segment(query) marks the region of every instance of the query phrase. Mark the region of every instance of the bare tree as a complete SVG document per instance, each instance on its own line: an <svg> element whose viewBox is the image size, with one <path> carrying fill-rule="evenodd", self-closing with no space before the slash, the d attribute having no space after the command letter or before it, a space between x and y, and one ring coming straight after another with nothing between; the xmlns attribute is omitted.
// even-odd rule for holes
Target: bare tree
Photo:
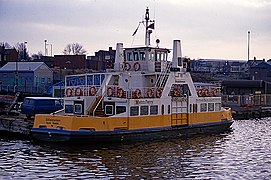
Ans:
<svg viewBox="0 0 271 180"><path fill-rule="evenodd" d="M37 51L39 52L36 54L32 54L32 56L31 56L33 60L37 60L41 59L43 55L41 51Z"/></svg>
<svg viewBox="0 0 271 180"><path fill-rule="evenodd" d="M8 49L11 49L12 47L9 43L5 42L0 42L0 46L3 46Z"/></svg>
<svg viewBox="0 0 271 180"><path fill-rule="evenodd" d="M68 55L81 55L86 54L87 51L83 48L83 46L77 43L71 43L67 45L66 44L65 50L64 48L63 54Z"/></svg>
<svg viewBox="0 0 271 180"><path fill-rule="evenodd" d="M26 43L18 43L15 45L15 49L19 52L19 60L29 60L30 58L29 53L27 51L26 47Z"/></svg>

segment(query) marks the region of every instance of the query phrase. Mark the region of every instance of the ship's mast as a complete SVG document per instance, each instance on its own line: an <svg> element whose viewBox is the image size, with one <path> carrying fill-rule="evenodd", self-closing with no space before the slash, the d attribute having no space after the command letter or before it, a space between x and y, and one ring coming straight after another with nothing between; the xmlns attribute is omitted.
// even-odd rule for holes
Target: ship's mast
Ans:
<svg viewBox="0 0 271 180"><path fill-rule="evenodd" d="M149 10L147 7L146 11L145 16L146 25L145 23L146 27L145 38L145 44L147 47L150 46L150 35L152 32L153 31L150 29L154 29L154 21L150 20L149 15ZM150 24L149 26L149 22L153 22L153 24Z"/></svg>

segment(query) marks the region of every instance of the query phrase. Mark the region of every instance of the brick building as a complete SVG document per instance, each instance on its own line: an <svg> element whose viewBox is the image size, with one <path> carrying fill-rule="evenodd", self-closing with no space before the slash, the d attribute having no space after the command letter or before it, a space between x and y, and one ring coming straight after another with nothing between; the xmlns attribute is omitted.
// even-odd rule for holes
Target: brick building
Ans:
<svg viewBox="0 0 271 180"><path fill-rule="evenodd" d="M86 61L87 67L88 68L92 70L102 72L100 71L105 71L107 69L113 69L114 67L114 63L116 50L113 50L110 46L108 51L104 50L100 50L97 52L95 52L95 56L88 56Z"/></svg>
<svg viewBox="0 0 271 180"><path fill-rule="evenodd" d="M17 50L15 48L11 49L5 48L5 46L0 46L0 67L4 66L7 62L12 62L13 60L13 62L18 60L18 56L19 54Z"/></svg>
<svg viewBox="0 0 271 180"><path fill-rule="evenodd" d="M58 67L62 69L85 69L86 67L86 55L54 55L54 57L53 61L54 67Z"/></svg>

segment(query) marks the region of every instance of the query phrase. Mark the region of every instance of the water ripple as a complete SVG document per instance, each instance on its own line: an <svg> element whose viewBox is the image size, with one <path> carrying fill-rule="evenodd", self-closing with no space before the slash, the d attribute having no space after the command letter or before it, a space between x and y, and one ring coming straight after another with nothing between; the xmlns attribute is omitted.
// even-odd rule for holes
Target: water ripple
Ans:
<svg viewBox="0 0 271 180"><path fill-rule="evenodd" d="M271 179L271 118L259 120L245 120L233 122L232 132L216 135L194 137L187 139L177 139L168 141L142 142L133 144L103 145L97 147L87 146L62 146L37 143L29 140L22 140L12 139L5 137L0 137L0 169L1 179L88 179L92 178L111 179L173 179L177 178L192 179Z"/></svg>

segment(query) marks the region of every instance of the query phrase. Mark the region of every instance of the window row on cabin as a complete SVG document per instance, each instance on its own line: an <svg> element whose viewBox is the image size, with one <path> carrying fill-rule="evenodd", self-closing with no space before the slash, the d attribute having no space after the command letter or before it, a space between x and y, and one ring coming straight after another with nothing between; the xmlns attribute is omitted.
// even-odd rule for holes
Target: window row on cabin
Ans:
<svg viewBox="0 0 271 180"><path fill-rule="evenodd" d="M146 60L146 56L145 52L128 52L126 56L126 60L129 61L144 61ZM149 55L148 59L150 60L161 61L166 61L167 59L167 53L163 52L159 52L153 53L155 52L150 52Z"/></svg>
<svg viewBox="0 0 271 180"><path fill-rule="evenodd" d="M216 111L220 111L221 109L221 103L201 103L200 106L200 112L205 112L209 111L207 112Z"/></svg>
<svg viewBox="0 0 271 180"><path fill-rule="evenodd" d="M134 106L130 107L130 116L146 115L157 115L158 113L158 105L153 105L149 106Z"/></svg>
<svg viewBox="0 0 271 180"><path fill-rule="evenodd" d="M158 105L153 105L149 106L134 106L130 107L130 116L147 115L157 115L158 113ZM105 107L105 111L106 115L112 115L114 114L114 110L113 105L106 105ZM126 112L126 106L116 106L116 109L115 114L118 114ZM162 105L162 114L164 114L164 105ZM170 113L170 109L169 112L167 113ZM170 108L170 107L171 106L167 107Z"/></svg>

